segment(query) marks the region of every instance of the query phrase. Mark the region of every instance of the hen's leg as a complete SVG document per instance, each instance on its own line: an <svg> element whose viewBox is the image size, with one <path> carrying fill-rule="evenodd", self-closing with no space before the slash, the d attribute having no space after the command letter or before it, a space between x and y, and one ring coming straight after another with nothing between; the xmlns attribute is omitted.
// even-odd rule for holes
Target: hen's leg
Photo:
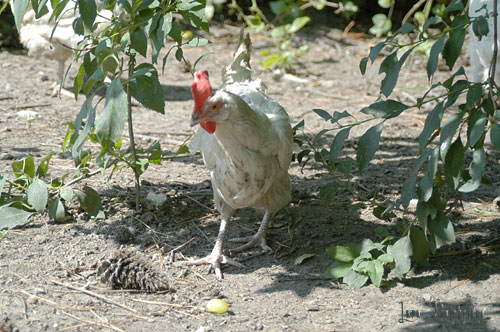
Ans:
<svg viewBox="0 0 500 332"><path fill-rule="evenodd" d="M64 66L65 62L58 61L58 68L56 82L55 82L51 85L52 91L51 95L52 97L56 97L62 95L68 96L70 97L74 97L74 94L67 90L66 91L62 85L62 83L64 75Z"/></svg>
<svg viewBox="0 0 500 332"><path fill-rule="evenodd" d="M244 267L244 265L228 257L223 254L223 245L225 238L227 225L230 219L232 212L229 214L222 214L221 222L218 235L216 241L215 245L212 251L209 255L205 257L200 259L186 262L189 265L212 265L216 275L219 280L223 278L223 275L221 269L221 264L227 264L236 266L240 267Z"/></svg>
<svg viewBox="0 0 500 332"><path fill-rule="evenodd" d="M229 250L230 255L231 254L243 251L256 246L260 246L264 251L268 252L272 252L271 246L269 247L265 238L268 226L270 220L271 214L270 212L266 210L263 219L259 228L255 235L247 237L232 239L229 241L236 242L247 242L247 243L239 247Z"/></svg>

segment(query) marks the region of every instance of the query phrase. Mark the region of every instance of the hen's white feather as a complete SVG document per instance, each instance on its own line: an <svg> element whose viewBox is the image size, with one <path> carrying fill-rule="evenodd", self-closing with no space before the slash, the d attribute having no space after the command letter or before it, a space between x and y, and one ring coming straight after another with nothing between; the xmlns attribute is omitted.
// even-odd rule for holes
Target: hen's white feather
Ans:
<svg viewBox="0 0 500 332"><path fill-rule="evenodd" d="M253 207L265 209L272 213L283 207L291 199L288 168L291 161L293 140L289 116L280 104L265 94L265 87L259 79L250 80L248 49L249 45L248 36L240 38L240 46L234 56L235 61L223 71L224 84L215 96L221 95L231 107L228 118L217 122L217 129L213 135L200 128L197 133L192 145L193 149L200 150L206 165L210 169L215 199L218 206L225 203L234 208Z"/></svg>
<svg viewBox="0 0 500 332"><path fill-rule="evenodd" d="M494 40L493 4L493 0L470 0L469 5L469 17L472 19L479 16L484 16L488 13L489 17L488 19L489 31L488 35L482 37L481 40L475 35L472 29L472 23L469 27L469 37L470 41L469 46L469 51L471 68L470 73L470 78L472 82L483 82L487 79L491 62L493 56ZM497 59L495 78L496 83L499 84L500 80L500 51L497 57ZM497 9L500 13L500 2ZM486 10L482 9L484 6ZM498 23L500 26L500 21Z"/></svg>

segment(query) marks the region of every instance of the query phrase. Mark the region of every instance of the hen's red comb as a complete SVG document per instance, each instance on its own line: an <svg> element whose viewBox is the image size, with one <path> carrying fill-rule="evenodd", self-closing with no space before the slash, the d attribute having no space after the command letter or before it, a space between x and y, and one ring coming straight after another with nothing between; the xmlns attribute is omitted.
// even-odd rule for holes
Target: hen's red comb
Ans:
<svg viewBox="0 0 500 332"><path fill-rule="evenodd" d="M199 71L194 74L194 81L191 85L191 89L194 101L194 113L201 113L204 105L207 99L213 95L212 87L210 84L208 71ZM207 132L212 133L214 132L216 127L216 123L211 121L199 123Z"/></svg>
<svg viewBox="0 0 500 332"><path fill-rule="evenodd" d="M205 102L209 97L213 95L212 88L209 81L209 76L208 71L199 71L194 74L194 81L191 85L191 89L194 101L194 112L196 113L200 112Z"/></svg>

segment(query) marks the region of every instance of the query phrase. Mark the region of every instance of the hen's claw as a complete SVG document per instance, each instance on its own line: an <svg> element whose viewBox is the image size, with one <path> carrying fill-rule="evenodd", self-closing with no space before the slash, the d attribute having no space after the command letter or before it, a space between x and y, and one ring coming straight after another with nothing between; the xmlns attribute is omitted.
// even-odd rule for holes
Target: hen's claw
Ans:
<svg viewBox="0 0 500 332"><path fill-rule="evenodd" d="M259 246L266 252L273 252L272 248L268 245L264 235L260 234L255 234L255 235L247 237L237 238L231 239L228 241L235 242L247 242L247 243L239 247L233 249L229 249L228 252L231 254L237 253L254 247Z"/></svg>
<svg viewBox="0 0 500 332"><path fill-rule="evenodd" d="M223 279L223 275L221 269L221 264L225 264L232 265L238 267L246 267L242 264L222 254L218 254L213 252L205 257L200 259L188 261L185 263L188 265L211 265L216 275L219 280Z"/></svg>

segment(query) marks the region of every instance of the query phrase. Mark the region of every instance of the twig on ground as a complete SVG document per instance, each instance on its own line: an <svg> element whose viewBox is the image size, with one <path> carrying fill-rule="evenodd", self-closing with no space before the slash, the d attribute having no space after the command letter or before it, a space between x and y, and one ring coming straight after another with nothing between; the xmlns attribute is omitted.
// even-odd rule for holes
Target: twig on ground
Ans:
<svg viewBox="0 0 500 332"><path fill-rule="evenodd" d="M465 279L459 282L453 286L447 289L445 292L446 293L453 289L458 287L463 284L467 281L471 279L473 276L477 274L484 265L482 265L482 264L473 271L467 275Z"/></svg>
<svg viewBox="0 0 500 332"><path fill-rule="evenodd" d="M87 307L82 307L63 305L59 304L51 300L37 296L26 291L21 289L19 289L16 291L24 294L46 304L51 305L59 309L64 309L80 311L88 311L94 309L99 308L101 308L97 306Z"/></svg>
<svg viewBox="0 0 500 332"><path fill-rule="evenodd" d="M213 213L215 212L214 209L211 208L195 199L190 196L185 194L180 194L183 196L191 200L200 206L205 208L209 210L209 211Z"/></svg>
<svg viewBox="0 0 500 332"><path fill-rule="evenodd" d="M104 323L89 321L85 319L78 317L64 311L61 311L61 313L65 315L74 319L90 325L91 326L99 326L107 328L116 331L123 332L125 331L113 325Z"/></svg>
<svg viewBox="0 0 500 332"><path fill-rule="evenodd" d="M56 280L52 279L51 282L60 286L61 286L75 290L76 290L90 296L103 300L103 301L117 306L134 313L136 314L140 313L136 310L126 305L107 298L94 292L89 291L72 285L60 282Z"/></svg>
<svg viewBox="0 0 500 332"><path fill-rule="evenodd" d="M15 110L26 109L40 107L45 107L50 106L53 104L46 103L44 104L29 104L21 105L11 106L10 109Z"/></svg>
<svg viewBox="0 0 500 332"><path fill-rule="evenodd" d="M203 236L208 242L209 243L213 245L213 243L209 238L201 229L198 225L195 224L197 223L192 223L192 224Z"/></svg>

